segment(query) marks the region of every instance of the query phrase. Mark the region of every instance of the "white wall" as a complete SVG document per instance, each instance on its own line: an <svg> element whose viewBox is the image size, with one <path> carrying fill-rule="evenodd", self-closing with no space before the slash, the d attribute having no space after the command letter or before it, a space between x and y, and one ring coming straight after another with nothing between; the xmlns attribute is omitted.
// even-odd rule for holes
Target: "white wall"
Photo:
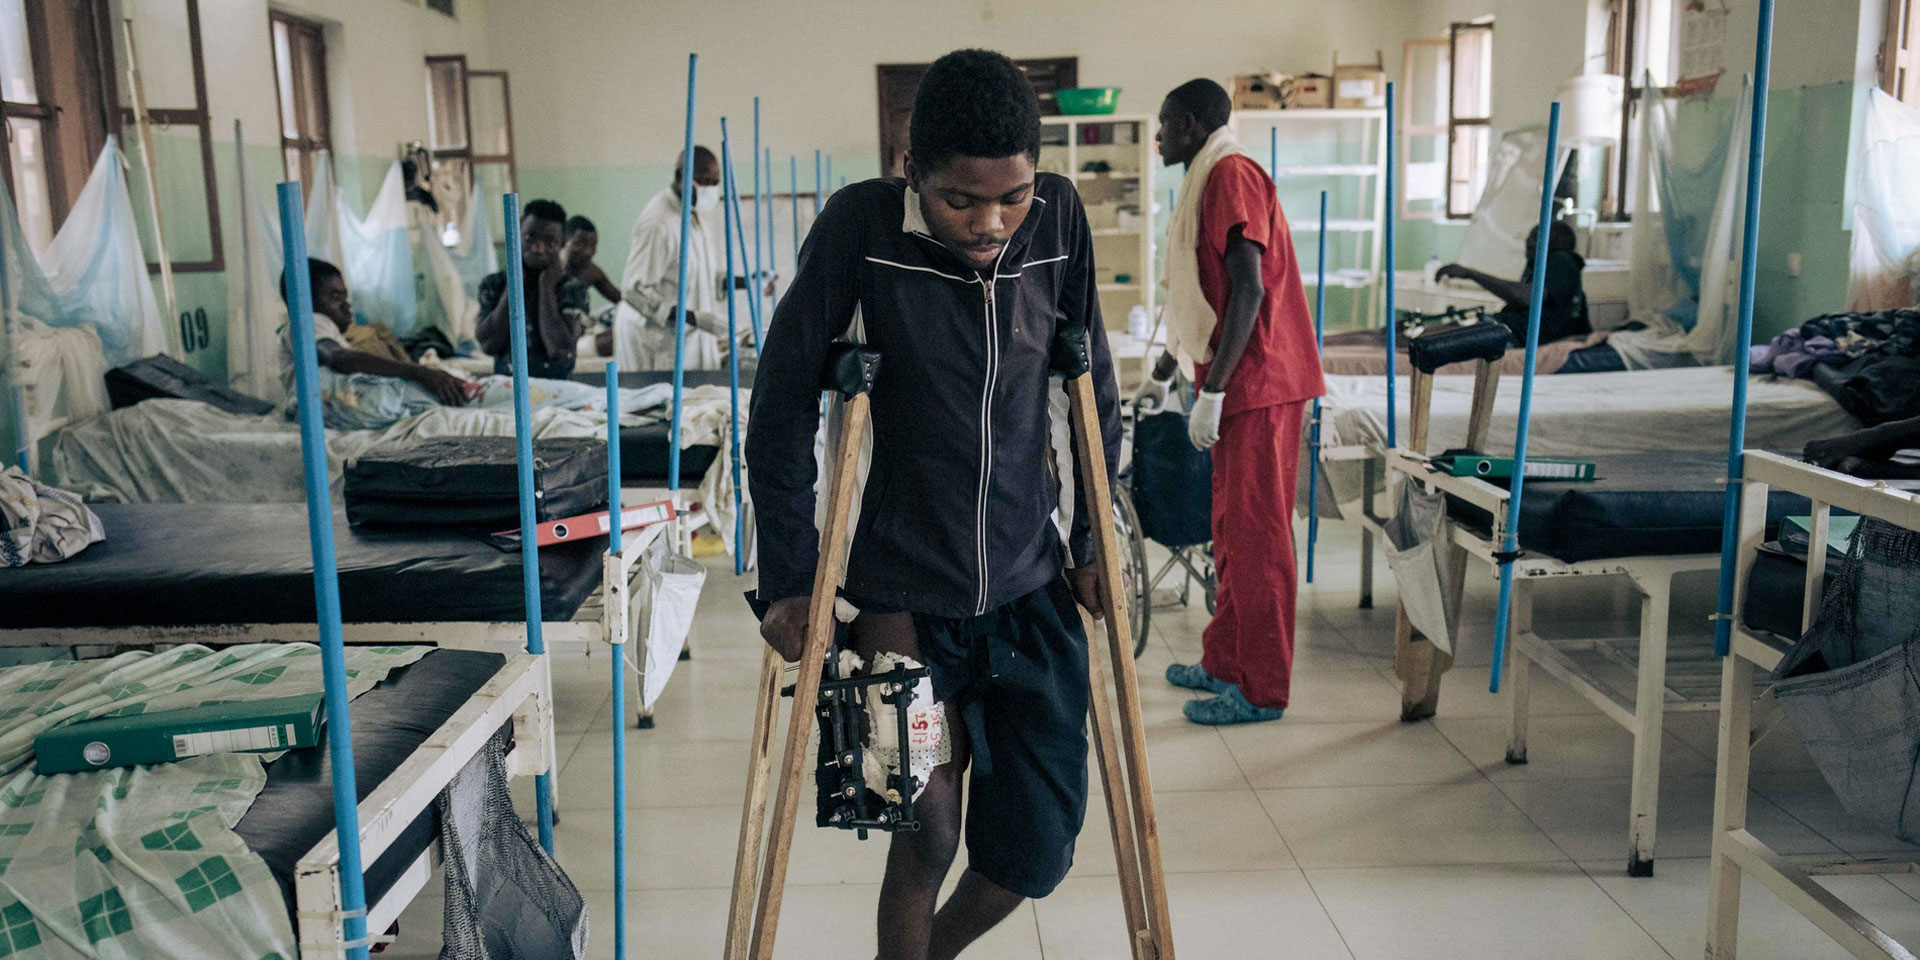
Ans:
<svg viewBox="0 0 1920 960"><path fill-rule="evenodd" d="M276 92L268 12L271 8L324 23L332 130L336 153L343 156L393 156L398 143L426 137L425 55L465 53L474 69L487 67L486 5L480 0L459 0L455 19L428 9L415 0L290 0L270 4L264 0L201 0L201 16L211 111L214 116L216 138L230 141L232 118L242 119L248 144L278 144Z"/></svg>
<svg viewBox="0 0 1920 960"><path fill-rule="evenodd" d="M1396 72L1407 23L1426 0L1351 0L1335 5L1309 0L1193 0L1175 5L1148 0L1093 3L1056 0L862 3L855 0L740 0L736 2L588 0L555 3L491 0L488 16L493 48L512 78L516 106L515 123L521 167L670 166L680 146L687 52L701 53L698 139L715 142L722 112L738 125L748 119L753 95L763 98L764 136L779 156L822 148L836 156L836 172L871 176L878 168L875 69L877 64L927 62L956 47L985 46L1016 57L1079 56L1081 84L1122 86L1121 112L1153 113L1166 90L1198 75L1226 81L1235 73L1265 68L1290 72L1327 71L1335 48L1349 61L1370 60L1378 48Z"/></svg>

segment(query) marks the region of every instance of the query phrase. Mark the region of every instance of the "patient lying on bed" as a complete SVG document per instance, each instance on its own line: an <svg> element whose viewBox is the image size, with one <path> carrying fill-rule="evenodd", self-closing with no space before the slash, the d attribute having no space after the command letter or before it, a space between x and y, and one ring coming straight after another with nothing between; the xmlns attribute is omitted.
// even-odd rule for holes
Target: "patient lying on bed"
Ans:
<svg viewBox="0 0 1920 960"><path fill-rule="evenodd" d="M1805 460L1815 465L1865 479L1906 480L1920 478L1920 463L1899 457L1902 451L1920 448L1920 416L1903 420L1890 422L1831 438L1807 443L1803 455Z"/></svg>
<svg viewBox="0 0 1920 960"><path fill-rule="evenodd" d="M324 260L309 258L308 268L314 313L314 322L318 365L342 374L363 374L395 378L416 384L443 405L464 406L474 395L477 386L444 371L414 363L405 358L354 349L344 332L355 325L349 287L339 268ZM289 381L292 375L291 323L282 338L282 370ZM285 299L285 278L282 274L281 293Z"/></svg>

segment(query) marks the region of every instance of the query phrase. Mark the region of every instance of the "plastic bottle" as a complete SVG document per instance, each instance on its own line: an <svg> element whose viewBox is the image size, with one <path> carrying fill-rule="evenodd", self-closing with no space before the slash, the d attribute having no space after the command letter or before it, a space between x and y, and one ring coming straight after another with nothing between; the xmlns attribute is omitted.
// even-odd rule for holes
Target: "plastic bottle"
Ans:
<svg viewBox="0 0 1920 960"><path fill-rule="evenodd" d="M1130 336L1137 340L1145 340L1150 334L1150 323L1148 313L1144 305L1136 304L1128 311L1128 331Z"/></svg>

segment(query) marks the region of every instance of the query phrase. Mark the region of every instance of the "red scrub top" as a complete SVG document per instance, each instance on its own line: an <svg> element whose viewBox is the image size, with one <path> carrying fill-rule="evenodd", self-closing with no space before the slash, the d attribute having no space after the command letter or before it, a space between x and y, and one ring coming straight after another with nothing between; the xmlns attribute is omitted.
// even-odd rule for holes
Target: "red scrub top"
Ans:
<svg viewBox="0 0 1920 960"><path fill-rule="evenodd" d="M1323 396L1325 388L1313 323L1287 221L1277 199L1274 183L1256 161L1244 155L1232 155L1214 165L1202 193L1199 220L1198 273L1202 294L1218 316L1223 317L1231 289L1225 258L1229 233L1238 226L1244 237L1260 245L1263 285L1266 291L1247 347L1227 386L1222 416ZM1217 351L1221 327L1216 327L1211 346ZM1207 368L1203 365L1198 372L1203 384Z"/></svg>

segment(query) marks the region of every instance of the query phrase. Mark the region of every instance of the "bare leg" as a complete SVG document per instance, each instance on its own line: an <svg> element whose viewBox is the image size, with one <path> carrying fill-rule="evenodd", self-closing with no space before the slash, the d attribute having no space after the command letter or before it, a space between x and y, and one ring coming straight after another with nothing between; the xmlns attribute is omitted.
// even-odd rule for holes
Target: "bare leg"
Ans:
<svg viewBox="0 0 1920 960"><path fill-rule="evenodd" d="M927 960L936 924L937 895L957 853L962 827L961 778L966 766L965 737L958 715L950 711L946 716L947 731L956 746L954 760L933 769L928 786L915 803L915 812L921 824L919 831L893 833L878 906L877 932L878 960ZM918 645L910 614L864 614L854 621L853 643L862 656L870 660L878 652L891 651L918 657Z"/></svg>
<svg viewBox="0 0 1920 960"><path fill-rule="evenodd" d="M970 944L1004 919L1023 902L1024 898L1001 887L972 869L968 869L962 876L953 894L934 919L932 942L925 956L930 960L953 960Z"/></svg>

